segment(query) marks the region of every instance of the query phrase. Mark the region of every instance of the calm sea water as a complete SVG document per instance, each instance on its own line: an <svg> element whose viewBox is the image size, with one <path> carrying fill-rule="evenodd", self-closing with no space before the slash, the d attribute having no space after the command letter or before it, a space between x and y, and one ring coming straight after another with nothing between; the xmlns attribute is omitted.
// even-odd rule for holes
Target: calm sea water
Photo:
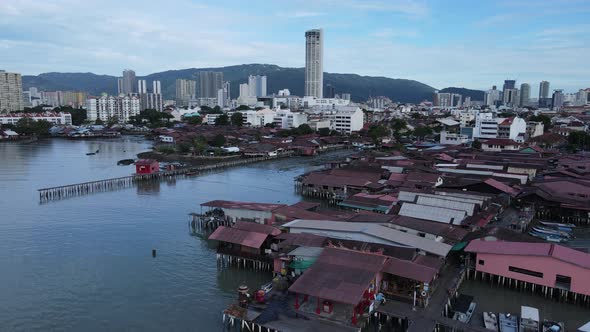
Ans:
<svg viewBox="0 0 590 332"><path fill-rule="evenodd" d="M236 288L244 281L252 288L268 281L271 275L233 270L217 269L214 245L190 233L188 227L188 212L200 211L199 203L215 199L291 203L301 200L293 191L293 178L309 169L309 160L283 160L228 170L199 177L62 200L40 205L36 190L40 188L127 175L134 173L134 166L116 166L119 159L134 158L137 153L148 150L151 144L139 138L130 137L117 140L91 141L45 140L31 144L0 144L0 331L198 331L221 330L221 311L236 298ZM151 258L151 248L157 248L157 258ZM88 157L84 153L100 150L99 154Z"/></svg>

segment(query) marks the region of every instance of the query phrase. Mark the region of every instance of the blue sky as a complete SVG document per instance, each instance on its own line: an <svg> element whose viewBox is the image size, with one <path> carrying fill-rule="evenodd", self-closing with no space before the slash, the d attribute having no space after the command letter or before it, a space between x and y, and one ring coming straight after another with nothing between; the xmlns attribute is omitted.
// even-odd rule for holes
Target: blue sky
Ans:
<svg viewBox="0 0 590 332"><path fill-rule="evenodd" d="M590 0L500 0L496 1L350 0L197 1L189 0L144 1L138 0L46 0L0 0L0 68L25 74L35 74L52 71L77 72L117 75L125 68L133 68L140 75L166 70L196 67L213 67L249 63L268 63L291 67L304 67L304 31L311 28L325 29L324 71L331 72L414 79L438 88L457 86L486 90L493 84L501 86L504 79L512 78L532 84L534 96L540 80L549 80L552 87L573 91L590 86L590 24L587 19L590 12Z"/></svg>

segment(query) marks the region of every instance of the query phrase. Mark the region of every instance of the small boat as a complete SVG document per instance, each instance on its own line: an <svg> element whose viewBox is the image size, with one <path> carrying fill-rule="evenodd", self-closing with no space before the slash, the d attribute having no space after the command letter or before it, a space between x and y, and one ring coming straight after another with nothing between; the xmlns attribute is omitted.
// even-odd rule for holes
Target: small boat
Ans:
<svg viewBox="0 0 590 332"><path fill-rule="evenodd" d="M273 283L272 282L268 282L270 283L263 284L260 289L261 290L265 292L265 294L267 294L272 291L273 287Z"/></svg>
<svg viewBox="0 0 590 332"><path fill-rule="evenodd" d="M558 243L567 242L567 239L560 236L557 236L538 232L534 231L529 231L528 234L532 236L546 240L546 241Z"/></svg>
<svg viewBox="0 0 590 332"><path fill-rule="evenodd" d="M568 238L572 238L572 234L565 231L556 230L543 227L539 226L533 226L532 229L540 233L545 233L551 235L560 236Z"/></svg>
<svg viewBox="0 0 590 332"><path fill-rule="evenodd" d="M94 155L97 153L91 152L87 153L85 154L87 155Z"/></svg>
<svg viewBox="0 0 590 332"><path fill-rule="evenodd" d="M539 311L537 308L526 306L521 306L520 330L520 332L539 332Z"/></svg>
<svg viewBox="0 0 590 332"><path fill-rule="evenodd" d="M571 229L576 227L576 225L569 223L558 223L550 222L540 221L538 222L546 226L559 227L567 228Z"/></svg>
<svg viewBox="0 0 590 332"><path fill-rule="evenodd" d="M455 311L453 319L464 323L468 323L470 321L473 314L475 310L476 304L475 302L472 302L473 298L472 296L464 295L460 295L456 302L455 306Z"/></svg>
<svg viewBox="0 0 590 332"><path fill-rule="evenodd" d="M518 317L509 313L500 313L499 316L499 331L502 332L518 332Z"/></svg>
<svg viewBox="0 0 590 332"><path fill-rule="evenodd" d="M95 153L98 154L99 152L98 148Z"/></svg>
<svg viewBox="0 0 590 332"><path fill-rule="evenodd" d="M542 332L564 332L565 330L565 324L562 322L558 322L546 320L542 323Z"/></svg>
<svg viewBox="0 0 590 332"><path fill-rule="evenodd" d="M492 312L483 312L483 315L484 325L486 329L498 332L498 320L496 314Z"/></svg>

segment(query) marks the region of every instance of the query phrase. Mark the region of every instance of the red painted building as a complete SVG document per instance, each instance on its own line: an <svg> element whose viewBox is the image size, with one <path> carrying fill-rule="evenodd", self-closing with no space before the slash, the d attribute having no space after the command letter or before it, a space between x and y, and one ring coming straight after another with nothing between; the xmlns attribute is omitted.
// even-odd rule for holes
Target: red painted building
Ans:
<svg viewBox="0 0 590 332"><path fill-rule="evenodd" d="M150 159L143 159L139 160L135 163L136 167L136 173L139 174L152 174L158 172L159 172L159 165L158 161Z"/></svg>

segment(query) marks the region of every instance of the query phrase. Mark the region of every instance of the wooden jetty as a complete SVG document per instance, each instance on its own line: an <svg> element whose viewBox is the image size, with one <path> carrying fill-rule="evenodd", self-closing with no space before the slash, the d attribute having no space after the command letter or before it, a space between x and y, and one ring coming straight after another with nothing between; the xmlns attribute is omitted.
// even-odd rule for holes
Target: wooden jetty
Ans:
<svg viewBox="0 0 590 332"><path fill-rule="evenodd" d="M100 180L66 185L46 188L38 189L40 202L42 203L95 193L117 190L127 188L133 186L138 182L167 180L172 178L183 177L188 173L197 174L233 167L265 161L274 160L279 158L291 156L292 152L287 152L278 156L268 156L235 160L225 161L213 164L159 172L151 174L136 174L128 176Z"/></svg>

